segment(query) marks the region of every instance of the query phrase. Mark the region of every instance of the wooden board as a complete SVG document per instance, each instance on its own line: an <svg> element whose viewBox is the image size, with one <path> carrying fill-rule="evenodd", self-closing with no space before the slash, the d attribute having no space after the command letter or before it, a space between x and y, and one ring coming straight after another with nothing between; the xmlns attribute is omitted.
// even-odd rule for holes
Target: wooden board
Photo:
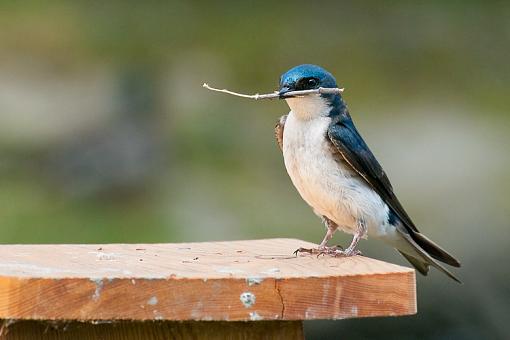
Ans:
<svg viewBox="0 0 510 340"><path fill-rule="evenodd" d="M301 321L271 321L249 322L221 322L193 321L184 322L170 321L126 321L93 323L89 322L54 322L50 323L41 321L23 320L14 323L10 322L0 329L0 340L24 340L28 339L35 340L108 340L160 340L164 339L181 340L195 339L216 340L232 339L241 340L277 339L282 340L297 340L305 338Z"/></svg>
<svg viewBox="0 0 510 340"><path fill-rule="evenodd" d="M360 256L345 258L309 255L292 256L293 251L300 247L315 247L310 243L293 239L271 239L267 240L176 244L45 245L0 245L0 319L83 320L219 320L226 321L338 319L357 317L406 315L416 313L415 273L411 269Z"/></svg>

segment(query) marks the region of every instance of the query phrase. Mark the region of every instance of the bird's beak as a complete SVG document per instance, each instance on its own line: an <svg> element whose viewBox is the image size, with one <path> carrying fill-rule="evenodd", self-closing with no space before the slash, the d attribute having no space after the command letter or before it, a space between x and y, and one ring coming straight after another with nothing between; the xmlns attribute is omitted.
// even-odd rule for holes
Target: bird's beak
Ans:
<svg viewBox="0 0 510 340"><path fill-rule="evenodd" d="M280 89L278 93L279 97L279 99L284 99L289 97L287 96L285 96L285 94L292 91L289 87L285 86L281 88Z"/></svg>

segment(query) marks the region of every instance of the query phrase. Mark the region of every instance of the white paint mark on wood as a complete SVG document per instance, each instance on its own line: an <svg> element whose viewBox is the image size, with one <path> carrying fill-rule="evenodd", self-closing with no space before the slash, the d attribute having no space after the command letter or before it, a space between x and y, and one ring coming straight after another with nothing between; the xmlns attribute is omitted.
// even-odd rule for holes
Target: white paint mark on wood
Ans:
<svg viewBox="0 0 510 340"><path fill-rule="evenodd" d="M249 314L251 322L252 321L256 321L263 320L263 317L261 316L256 312L250 312Z"/></svg>
<svg viewBox="0 0 510 340"><path fill-rule="evenodd" d="M92 296L92 298L94 301L98 301L100 297L102 289L103 289L104 285L103 280L101 279L92 279L96 286L94 293Z"/></svg>
<svg viewBox="0 0 510 340"><path fill-rule="evenodd" d="M246 280L249 286L262 284L263 278L257 277L250 277L252 278L247 278Z"/></svg>
<svg viewBox="0 0 510 340"><path fill-rule="evenodd" d="M240 296L240 300L246 308L250 308L251 307L255 304L256 298L256 297L253 293L249 292L243 292Z"/></svg>
<svg viewBox="0 0 510 340"><path fill-rule="evenodd" d="M95 325L107 324L111 324L114 322L111 320L92 320L91 323Z"/></svg>
<svg viewBox="0 0 510 340"><path fill-rule="evenodd" d="M88 252L96 255L96 259L99 260L104 260L108 261L115 260L117 255L118 254L113 253L109 253L98 251L94 251L96 252Z"/></svg>
<svg viewBox="0 0 510 340"><path fill-rule="evenodd" d="M268 275L269 275L277 273L281 272L280 271L280 269L275 267L274 268L270 268L261 272L262 273Z"/></svg>
<svg viewBox="0 0 510 340"><path fill-rule="evenodd" d="M240 269L225 267L220 268L215 270L220 273L235 274L245 273L245 271Z"/></svg>
<svg viewBox="0 0 510 340"><path fill-rule="evenodd" d="M163 320L163 317L159 311L155 310L153 310L154 318L156 320Z"/></svg>
<svg viewBox="0 0 510 340"><path fill-rule="evenodd" d="M157 304L158 302L158 300L156 296L152 296L147 302L148 305L153 305L153 306Z"/></svg>

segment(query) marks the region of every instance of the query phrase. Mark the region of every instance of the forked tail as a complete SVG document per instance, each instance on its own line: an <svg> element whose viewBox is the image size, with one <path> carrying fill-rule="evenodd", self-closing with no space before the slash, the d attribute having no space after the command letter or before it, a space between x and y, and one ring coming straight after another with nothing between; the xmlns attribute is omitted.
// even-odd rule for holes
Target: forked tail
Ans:
<svg viewBox="0 0 510 340"><path fill-rule="evenodd" d="M433 266L451 278L459 283L463 283L459 279L437 261L439 261L454 267L459 267L461 266L460 262L447 252L422 234L415 231L410 231L401 225L397 225L397 232L402 236L402 247L397 247L399 252L423 275L427 275L430 266Z"/></svg>

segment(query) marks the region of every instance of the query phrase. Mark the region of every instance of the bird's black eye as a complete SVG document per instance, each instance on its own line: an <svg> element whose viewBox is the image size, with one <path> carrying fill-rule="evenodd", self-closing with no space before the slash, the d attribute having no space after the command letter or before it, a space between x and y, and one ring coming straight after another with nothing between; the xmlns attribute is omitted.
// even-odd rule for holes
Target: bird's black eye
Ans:
<svg viewBox="0 0 510 340"><path fill-rule="evenodd" d="M318 82L319 81L315 78L308 78L306 82L307 87L309 88L313 88L317 86Z"/></svg>
<svg viewBox="0 0 510 340"><path fill-rule="evenodd" d="M317 78L310 77L308 78L303 78L298 81L296 88L296 90L305 90L312 89L316 88L319 82Z"/></svg>

